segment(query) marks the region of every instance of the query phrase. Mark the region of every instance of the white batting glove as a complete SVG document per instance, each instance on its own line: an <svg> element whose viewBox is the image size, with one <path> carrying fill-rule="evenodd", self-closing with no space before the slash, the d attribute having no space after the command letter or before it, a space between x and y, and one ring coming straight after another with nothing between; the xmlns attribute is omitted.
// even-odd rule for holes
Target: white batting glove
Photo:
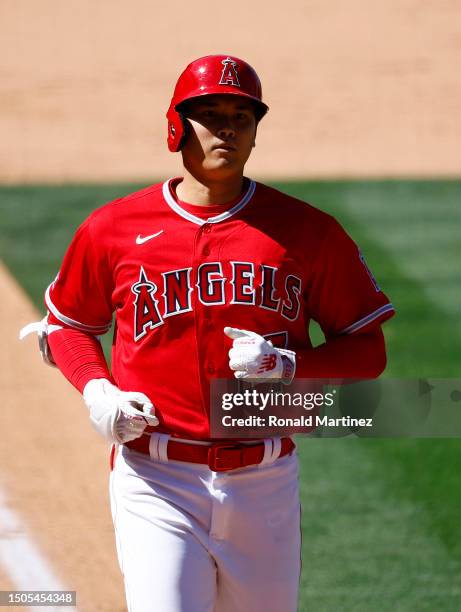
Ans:
<svg viewBox="0 0 461 612"><path fill-rule="evenodd" d="M137 438L141 436L147 426L156 426L160 423L154 415L154 406L145 394L138 392L123 392L107 380L107 379L91 379L85 386L83 393L83 398L89 410L90 419L95 429L110 442L124 443Z"/></svg>
<svg viewBox="0 0 461 612"><path fill-rule="evenodd" d="M266 382L270 379L278 380L287 385L291 383L296 369L296 354L292 351L274 347L271 342L255 332L228 327L224 327L224 333L233 340L233 346L229 352L229 366L237 379L249 380L253 382Z"/></svg>

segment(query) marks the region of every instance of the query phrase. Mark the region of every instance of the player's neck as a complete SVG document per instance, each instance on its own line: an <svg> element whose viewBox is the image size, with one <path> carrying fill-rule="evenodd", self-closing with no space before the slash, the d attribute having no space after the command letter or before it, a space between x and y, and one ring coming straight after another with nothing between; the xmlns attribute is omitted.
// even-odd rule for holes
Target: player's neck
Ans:
<svg viewBox="0 0 461 612"><path fill-rule="evenodd" d="M184 169L184 177L177 187L176 192L178 198L183 201L194 205L205 206L220 204L225 204L237 198L242 191L243 183L243 175L238 175L224 181L214 181L198 179Z"/></svg>

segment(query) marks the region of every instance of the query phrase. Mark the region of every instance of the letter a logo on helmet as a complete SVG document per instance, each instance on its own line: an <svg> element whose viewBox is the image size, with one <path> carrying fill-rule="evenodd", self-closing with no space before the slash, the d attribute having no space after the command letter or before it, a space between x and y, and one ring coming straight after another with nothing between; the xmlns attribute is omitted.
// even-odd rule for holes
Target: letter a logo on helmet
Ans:
<svg viewBox="0 0 461 612"><path fill-rule="evenodd" d="M257 122L266 114L268 107L262 100L262 90L259 78L254 69L245 61L229 55L210 55L198 59L190 63L182 73L177 82L167 115L168 123L168 146L170 151L176 152L181 149L185 137L186 123L183 104L187 101L198 97L215 94L225 94L242 96L252 101Z"/></svg>
<svg viewBox="0 0 461 612"><path fill-rule="evenodd" d="M231 85L236 87L240 87L237 69L237 63L233 60L228 57L221 62L224 66L219 84L222 85Z"/></svg>

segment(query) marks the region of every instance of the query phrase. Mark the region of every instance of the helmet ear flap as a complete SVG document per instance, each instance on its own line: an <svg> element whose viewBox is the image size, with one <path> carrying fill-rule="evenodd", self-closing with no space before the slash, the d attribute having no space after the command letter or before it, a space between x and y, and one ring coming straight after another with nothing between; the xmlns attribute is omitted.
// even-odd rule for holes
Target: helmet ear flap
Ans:
<svg viewBox="0 0 461 612"><path fill-rule="evenodd" d="M174 107L170 107L167 113L168 125L168 147L171 152L178 152L181 148L185 139L187 127L187 123L183 114L177 111Z"/></svg>

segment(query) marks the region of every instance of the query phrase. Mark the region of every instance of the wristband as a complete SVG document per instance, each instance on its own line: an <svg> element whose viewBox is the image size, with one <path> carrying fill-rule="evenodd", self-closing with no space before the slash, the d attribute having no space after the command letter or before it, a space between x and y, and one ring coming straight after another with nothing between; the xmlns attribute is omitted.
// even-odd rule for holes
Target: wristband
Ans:
<svg viewBox="0 0 461 612"><path fill-rule="evenodd" d="M294 377L296 369L296 356L295 352L285 349L277 349L280 354L282 361L282 371L281 382L286 385L289 385L292 381Z"/></svg>

